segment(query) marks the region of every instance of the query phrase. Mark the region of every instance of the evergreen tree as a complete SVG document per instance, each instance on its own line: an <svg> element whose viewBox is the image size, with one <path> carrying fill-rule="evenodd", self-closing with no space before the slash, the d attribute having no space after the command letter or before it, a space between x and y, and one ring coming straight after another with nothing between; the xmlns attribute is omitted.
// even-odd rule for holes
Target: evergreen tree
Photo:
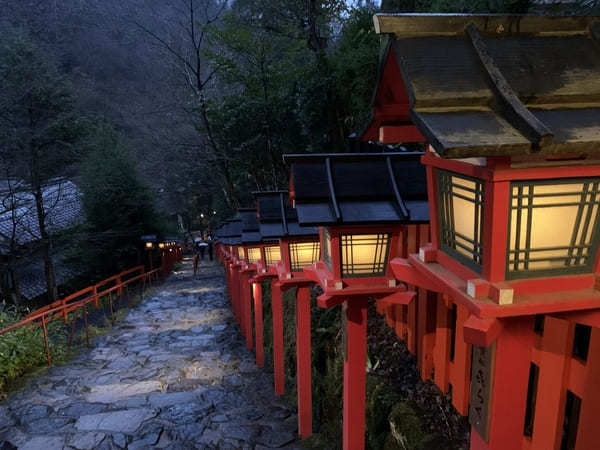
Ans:
<svg viewBox="0 0 600 450"><path fill-rule="evenodd" d="M82 267L87 267L92 276L99 277L117 272L135 264L140 235L160 231L162 220L155 211L150 190L140 181L134 161L127 147L122 144L116 132L107 125L100 125L90 140L88 152L81 166L81 184L83 195L83 206L86 216L86 222L79 235L76 257Z"/></svg>

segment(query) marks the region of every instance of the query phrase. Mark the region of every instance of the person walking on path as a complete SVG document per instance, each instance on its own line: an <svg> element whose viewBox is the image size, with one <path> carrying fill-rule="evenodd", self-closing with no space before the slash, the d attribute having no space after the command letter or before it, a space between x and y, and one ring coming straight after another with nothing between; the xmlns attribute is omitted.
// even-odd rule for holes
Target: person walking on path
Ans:
<svg viewBox="0 0 600 450"><path fill-rule="evenodd" d="M197 250L194 255L193 264L193 269L194 277L196 277L198 269L199 259L199 255Z"/></svg>
<svg viewBox="0 0 600 450"><path fill-rule="evenodd" d="M208 254L210 262L211 261L213 261L213 251L214 247L212 237L209 235L207 238L208 250Z"/></svg>
<svg viewBox="0 0 600 450"><path fill-rule="evenodd" d="M196 245L199 251L200 259L203 260L204 260L204 256L206 249L208 246L208 245L201 237L196 243Z"/></svg>

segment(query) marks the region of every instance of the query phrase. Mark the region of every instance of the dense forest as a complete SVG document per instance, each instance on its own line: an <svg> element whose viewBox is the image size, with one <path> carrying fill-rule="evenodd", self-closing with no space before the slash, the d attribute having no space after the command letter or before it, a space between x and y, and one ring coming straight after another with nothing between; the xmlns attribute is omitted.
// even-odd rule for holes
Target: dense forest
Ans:
<svg viewBox="0 0 600 450"><path fill-rule="evenodd" d="M78 1L0 0L0 164L3 198L3 266L14 267L28 252L43 260L48 297L57 298L55 263L57 248L64 248L62 260L84 278L103 276L134 262L138 236L179 226L184 229L209 230L239 207L251 203L251 191L285 188L288 176L280 155L289 153L346 151L353 134L359 132L369 117L372 91L376 78L380 42L371 22L374 12L525 12L548 11L586 13L598 10L597 1L569 2L565 5L527 0L390 0L376 1L318 0L132 0L124 2L105 0ZM81 193L83 219L59 234L52 227L48 188L73 181ZM37 222L26 230L36 237L36 245L21 246L17 210L29 198Z"/></svg>

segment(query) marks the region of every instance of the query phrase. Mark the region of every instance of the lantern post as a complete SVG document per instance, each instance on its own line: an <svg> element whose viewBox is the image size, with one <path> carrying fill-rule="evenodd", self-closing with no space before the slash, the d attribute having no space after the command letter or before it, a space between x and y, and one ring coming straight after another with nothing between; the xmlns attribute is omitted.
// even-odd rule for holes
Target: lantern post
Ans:
<svg viewBox="0 0 600 450"><path fill-rule="evenodd" d="M140 239L143 243L144 247L144 251L147 253L148 265L150 271L153 270L153 250L155 249L157 241L157 235L143 235Z"/></svg>
<svg viewBox="0 0 600 450"><path fill-rule="evenodd" d="M284 391L284 349L283 292L296 287L296 338L298 429L302 438L312 435L312 380L310 310L310 287L313 283L301 269L316 262L320 257L320 246L317 227L300 227L296 212L290 205L288 191L269 192L255 193L257 200L261 235L267 238L279 237L279 244L277 249L278 261L264 270L264 274L272 278L273 352L275 393L280 396Z"/></svg>
<svg viewBox="0 0 600 450"><path fill-rule="evenodd" d="M245 326L242 320L241 303L239 296L240 290L239 274L244 256L243 247L241 246L242 226L241 217L237 213L234 218L227 221L224 226L220 238L221 241L224 245L225 251L226 273L228 288L228 292L230 297L235 318L243 331Z"/></svg>
<svg viewBox="0 0 600 450"><path fill-rule="evenodd" d="M600 50L596 45L597 17L394 15L375 15L376 31L391 35L381 66L384 70L377 91L389 93L375 100L376 115L367 132L382 144L404 142L416 131L430 142L421 162L426 166L432 242L406 258L392 258L391 265L397 280L439 293L437 326L454 316L454 339L439 333L435 342L453 355L450 362L441 349L435 363L435 373L460 372L460 376L452 386L452 401L460 412L469 416L472 450L529 449L591 449L600 447L597 417L600 397L599 369L600 325L599 255L600 225L600 134L598 127L600 88L600 64L587 65L586 61L600 61Z"/></svg>
<svg viewBox="0 0 600 450"><path fill-rule="evenodd" d="M344 363L343 449L363 449L365 441L365 400L367 309L368 300L384 301L388 304L410 304L416 293L397 283L387 262L397 254L400 243L402 227L407 224L426 223L428 219L425 176L419 153L391 153L387 154L356 154L284 155L285 161L291 165L290 197L296 208L300 226L320 226L321 260L303 269L307 279L320 285L324 292L317 299L317 304L325 309L342 304L342 324L345 338Z"/></svg>
<svg viewBox="0 0 600 450"><path fill-rule="evenodd" d="M263 246L261 239L255 208L242 208L237 211L242 221L242 235L241 239L244 256L241 267L239 280L240 292L239 297L241 304L242 327L247 349L253 349L253 316L252 311L253 293L262 295L257 288L255 293L252 281L250 281L256 272L257 263L263 259Z"/></svg>

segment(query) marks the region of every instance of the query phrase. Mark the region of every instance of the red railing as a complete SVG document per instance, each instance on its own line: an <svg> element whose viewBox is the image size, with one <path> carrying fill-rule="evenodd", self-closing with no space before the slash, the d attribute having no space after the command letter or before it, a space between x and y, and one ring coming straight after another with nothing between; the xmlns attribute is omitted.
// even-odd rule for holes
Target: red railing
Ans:
<svg viewBox="0 0 600 450"><path fill-rule="evenodd" d="M74 313L72 319L68 342L69 348L72 342L77 316L80 309L85 328L86 343L89 347L89 337L87 315L87 305L93 303L95 308L99 308L99 299L107 295L112 320L114 320L113 292L122 298L125 291L127 305L129 306L129 285L136 282L142 282L142 296L147 282L150 286L153 280L157 282L163 268L159 268L146 272L144 270L144 266L136 266L69 295L61 299L34 311L28 315L22 320L0 331L0 336L28 324L42 327L48 366L52 364L47 328L47 324L60 317L67 324L69 314Z"/></svg>

